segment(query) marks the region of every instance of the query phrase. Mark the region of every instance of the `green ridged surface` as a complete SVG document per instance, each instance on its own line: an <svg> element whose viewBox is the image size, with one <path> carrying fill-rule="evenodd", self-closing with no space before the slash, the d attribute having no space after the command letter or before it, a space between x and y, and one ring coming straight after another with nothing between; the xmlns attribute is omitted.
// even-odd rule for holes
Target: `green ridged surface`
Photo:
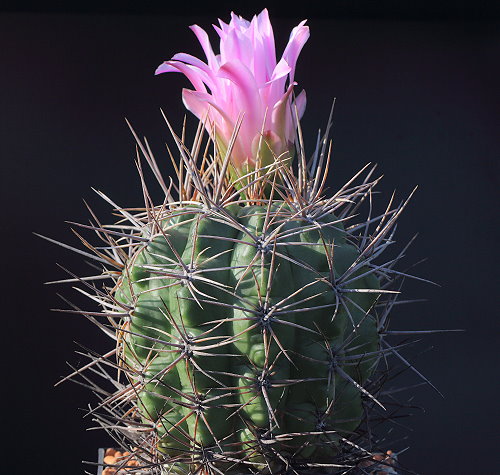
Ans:
<svg viewBox="0 0 500 475"><path fill-rule="evenodd" d="M155 424L159 448L170 456L199 452L201 447L214 447L215 451L234 454L235 458L249 457L257 463L260 455L253 454L257 438L296 433L279 441L279 451L317 460L330 458L341 436L355 430L363 418L362 393L357 385L363 386L376 367L379 342L375 319L369 312L378 296L377 292L365 292L378 289L378 280L361 265L352 271L360 252L335 216L325 216L314 222L277 201L272 206L230 206L223 210L207 211L195 206L174 210L164 221L164 232L155 237L132 257L116 291L117 298L133 307L124 352L126 363L138 376L131 376L132 382L143 381L145 385L138 393L138 410L144 422ZM307 432L321 432L321 435L300 435Z"/></svg>

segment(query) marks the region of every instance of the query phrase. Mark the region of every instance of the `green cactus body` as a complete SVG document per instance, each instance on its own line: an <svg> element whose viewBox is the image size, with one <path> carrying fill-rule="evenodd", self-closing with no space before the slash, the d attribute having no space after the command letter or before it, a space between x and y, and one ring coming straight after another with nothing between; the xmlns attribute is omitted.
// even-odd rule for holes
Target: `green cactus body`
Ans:
<svg viewBox="0 0 500 475"><path fill-rule="evenodd" d="M318 460L327 459L336 453L339 440L357 428L363 418L362 387L374 372L378 361L379 339L375 318L369 313L378 296L379 281L363 264L356 242L334 215L328 214L314 219L279 200L263 205L231 205L209 209L200 205L173 208L162 221L162 230L133 252L115 290L115 298L132 308L129 326L125 334L123 357L132 384L138 383L137 410L144 423L154 426L160 450L181 464L194 464L204 449L211 448L216 453L233 453L235 459L247 458L259 466L264 450L259 441L274 439L273 447L283 453Z"/></svg>

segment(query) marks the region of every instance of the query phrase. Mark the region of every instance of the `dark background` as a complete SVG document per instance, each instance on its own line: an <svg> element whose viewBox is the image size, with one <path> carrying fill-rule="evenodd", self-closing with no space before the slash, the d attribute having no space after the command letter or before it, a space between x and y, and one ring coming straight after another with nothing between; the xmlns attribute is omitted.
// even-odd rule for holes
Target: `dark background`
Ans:
<svg viewBox="0 0 500 475"><path fill-rule="evenodd" d="M103 190L123 207L140 205L142 197L134 164L134 143L123 117L129 118L139 133L147 136L166 174L171 173L163 142L170 140L158 108L162 107L178 131L184 112L179 91L189 83L179 75L153 76L154 68L180 50L200 56L202 50L187 26L195 22L208 30L218 16L227 21L231 9L248 17L268 5L280 55L293 25L308 17L312 35L299 60L296 78L308 94L308 106L303 120L304 134L311 152L316 130L325 124L332 99L336 97L331 187L339 186L365 163L376 162L384 176L376 200L381 211L395 188L397 199L404 199L416 184L420 188L399 223L399 247L416 232L420 234L402 266L427 258L414 272L439 283L439 287L408 281L405 290L407 296L429 300L395 310L392 329L463 328L466 332L426 336L411 354L417 367L444 393L444 399L425 386L405 395L424 409L405 422L410 428L404 441L387 442L396 451L411 447L400 458L404 465L421 474L492 474L497 471L498 429L498 331L495 327L497 255L499 109L498 98L498 66L500 49L498 5L481 2L412 2L306 2L293 8L290 3L253 4L252 8L221 2L163 4L119 2L104 5L45 2L43 7L26 4L6 6L0 16L0 72L3 287L2 432L8 436L8 449L3 445L2 471L11 474L83 474L82 460L95 461L97 447L110 445L107 436L97 431L86 432L93 422L82 417L89 401L96 401L88 390L69 383L54 389L52 385L70 370L64 361L77 365L86 361L74 353L77 341L103 353L111 344L83 317L49 312L49 308L65 307L56 291L78 302L84 302L70 286L46 287L43 282L66 277L56 262L83 276L90 272L80 257L32 236L34 231L74 245L78 242L63 220L86 222L88 216L81 198L86 199L106 222L110 210L89 187ZM401 384L418 382L417 375L404 374Z"/></svg>

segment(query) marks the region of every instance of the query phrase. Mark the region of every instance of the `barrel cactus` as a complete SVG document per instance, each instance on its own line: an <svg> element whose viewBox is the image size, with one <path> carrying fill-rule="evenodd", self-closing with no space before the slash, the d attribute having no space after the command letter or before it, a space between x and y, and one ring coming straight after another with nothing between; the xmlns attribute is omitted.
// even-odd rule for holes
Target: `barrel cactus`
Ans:
<svg viewBox="0 0 500 475"><path fill-rule="evenodd" d="M175 179L165 180L148 146L135 135L141 152L164 192L162 202L154 205L139 163L145 206L132 212L118 206L103 193L98 193L122 215L116 223L103 227L93 214L91 225L84 225L106 241L105 248L87 244L103 271L93 278L78 279L84 292L103 306L100 312L71 309L86 316L113 338L116 346L103 356L90 355L91 361L70 378L90 369L112 383L114 388L98 390L103 400L91 413L140 464L122 469L132 473L344 473L366 465L377 450L370 423L386 411L381 388L388 375L388 355L408 363L387 341L389 313L399 293L398 279L407 275L393 269L402 253L385 262L381 255L393 242L394 225L407 202L391 206L379 215L372 214L373 168L366 167L338 191L328 196L325 186L329 165L328 126L310 159L306 160L299 121L305 106L305 94L293 97L295 61L309 34L304 22L294 29L281 60L276 61L271 27L266 10L249 22L233 15L230 24L220 23L221 55L214 55L204 30L192 26L206 53L207 63L182 53L158 68L157 73L176 71L186 74L196 89L182 92L185 104L201 121L191 148L169 126L179 154ZM369 217L360 221L358 216L366 203ZM96 283L109 280L102 288Z"/></svg>
<svg viewBox="0 0 500 475"><path fill-rule="evenodd" d="M132 310L123 343L122 356L133 383L145 380L145 386L137 393L138 410L143 421L155 426L160 450L187 460L203 456L196 451L209 447L221 453L255 451L255 444L272 436L278 438L280 449L327 460L341 433L349 433L356 429L363 417L362 395L371 396L363 387L377 366L379 345L376 319L369 314L380 292L379 280L340 220L328 208L284 201L263 198L252 205L233 203L174 207L160 216L160 226L129 260L115 291L115 298ZM310 434L318 431L322 434L311 439ZM289 440L283 434L298 433ZM186 447L191 448L186 459Z"/></svg>

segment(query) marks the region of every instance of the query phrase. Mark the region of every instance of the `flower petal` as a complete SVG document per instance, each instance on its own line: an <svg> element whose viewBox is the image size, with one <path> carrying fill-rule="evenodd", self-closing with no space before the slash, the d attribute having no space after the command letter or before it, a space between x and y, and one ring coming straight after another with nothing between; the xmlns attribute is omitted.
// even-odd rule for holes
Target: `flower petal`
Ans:
<svg viewBox="0 0 500 475"><path fill-rule="evenodd" d="M233 111L238 115L243 111L245 114L245 122L247 126L250 123L254 124L263 113L258 89L254 78L251 72L243 63L230 61L222 65L218 73L218 77L229 79L235 86L232 90L233 94L232 99L237 102L233 104Z"/></svg>
<svg viewBox="0 0 500 475"><path fill-rule="evenodd" d="M179 72L185 75L193 85L197 91L207 92L204 82L205 74L199 69L187 64L183 63L179 61L170 61L165 62L157 68L155 74L159 74L167 72Z"/></svg>
<svg viewBox="0 0 500 475"><path fill-rule="evenodd" d="M201 60L189 54L183 53L177 53L172 57L171 61L180 61L192 65L200 70L200 76L205 84L206 84L213 93L217 94L218 84L218 80L213 71L208 65Z"/></svg>
<svg viewBox="0 0 500 475"><path fill-rule="evenodd" d="M205 30L197 25L191 25L190 28L193 31L201 45L207 59L209 67L213 69L214 68L219 66L218 62L212 48L208 35Z"/></svg>
<svg viewBox="0 0 500 475"><path fill-rule="evenodd" d="M294 78L294 73L298 57L305 43L306 43L310 36L309 27L305 25L305 20L292 30L289 41L287 45L283 54L283 58L287 61L291 69L290 77L290 81L293 82Z"/></svg>
<svg viewBox="0 0 500 475"><path fill-rule="evenodd" d="M185 107L191 112L200 120L204 120L206 117L210 108L210 106L206 98L210 94L202 93L184 88L182 91L182 97Z"/></svg>
<svg viewBox="0 0 500 475"><path fill-rule="evenodd" d="M210 94L186 89L182 89L182 95L183 101L187 109L189 110L201 120L204 120L209 110L209 119L214 122L223 130L228 130L234 128L234 123L230 116L218 105ZM223 128L221 125L223 122Z"/></svg>
<svg viewBox="0 0 500 475"><path fill-rule="evenodd" d="M276 64L275 42L273 30L269 18L268 10L266 8L257 16L258 30L262 37L265 49L268 53L274 60L270 67L274 68Z"/></svg>
<svg viewBox="0 0 500 475"><path fill-rule="evenodd" d="M290 66L284 58L282 58L278 63L274 69L272 73L271 79L268 82L268 84L287 76L292 70Z"/></svg>
<svg viewBox="0 0 500 475"><path fill-rule="evenodd" d="M290 97L293 91L294 83L289 86L286 92L280 100L274 106L272 113L272 119L273 129L279 136L284 137L286 136L291 120Z"/></svg>
<svg viewBox="0 0 500 475"><path fill-rule="evenodd" d="M303 89L295 99L294 104L294 109L296 106L297 110L297 114L299 119L301 119L305 111L306 105L307 104L306 91L304 90ZM295 117L295 113L294 111L294 115Z"/></svg>

